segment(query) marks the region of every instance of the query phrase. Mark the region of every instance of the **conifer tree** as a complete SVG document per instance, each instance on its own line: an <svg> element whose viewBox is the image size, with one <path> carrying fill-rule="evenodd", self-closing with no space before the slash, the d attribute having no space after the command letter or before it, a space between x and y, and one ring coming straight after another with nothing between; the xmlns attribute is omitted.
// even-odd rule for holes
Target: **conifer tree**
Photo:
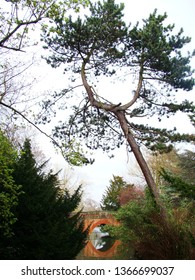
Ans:
<svg viewBox="0 0 195 280"><path fill-rule="evenodd" d="M74 259L82 248L84 247L87 235L87 231L83 227L83 221L80 215L80 212L74 213L81 199L81 187L78 188L73 195L69 194L68 190L62 191L59 186L57 175L52 173L51 170L47 175L43 170L46 164L46 162L39 166L36 162L31 151L30 141L26 140L14 169L13 177L16 183L22 186L22 193L19 199L19 203L16 209L17 221L15 224L14 231L13 245L15 249L15 254L11 258L18 259Z"/></svg>
<svg viewBox="0 0 195 280"><path fill-rule="evenodd" d="M110 185L108 186L106 191L105 194L104 194L101 202L102 202L101 206L102 210L112 211L116 211L119 209L120 205L119 197L122 189L124 189L127 184L123 179L122 177L113 175L113 179L111 180L110 181Z"/></svg>

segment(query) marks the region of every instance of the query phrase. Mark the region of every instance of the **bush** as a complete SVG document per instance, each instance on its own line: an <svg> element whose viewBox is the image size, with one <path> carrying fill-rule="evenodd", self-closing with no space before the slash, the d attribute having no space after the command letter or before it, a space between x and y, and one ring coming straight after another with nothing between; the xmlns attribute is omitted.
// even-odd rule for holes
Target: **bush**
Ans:
<svg viewBox="0 0 195 280"><path fill-rule="evenodd" d="M167 221L163 220L150 194L147 192L146 196L142 200L136 201L132 201L123 207L117 212L116 217L120 224L119 226L110 228L110 233L116 238L122 241L121 248L120 248L123 253L123 258L129 259L168 260L183 260L194 259L193 252L193 243L195 240L192 231L192 225L193 217L191 212L186 207L182 206L177 209L169 209L169 217Z"/></svg>

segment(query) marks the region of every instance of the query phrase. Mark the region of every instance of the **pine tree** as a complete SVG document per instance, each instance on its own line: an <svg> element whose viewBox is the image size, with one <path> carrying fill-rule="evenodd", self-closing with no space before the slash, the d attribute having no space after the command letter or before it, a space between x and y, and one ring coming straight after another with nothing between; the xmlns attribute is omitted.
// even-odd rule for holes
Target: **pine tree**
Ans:
<svg viewBox="0 0 195 280"><path fill-rule="evenodd" d="M72 114L67 122L61 122L55 129L53 135L57 142L65 141L66 145L62 145L65 157L69 160L69 154L74 147L71 143L77 143L92 149L101 148L108 152L128 142L129 150L133 152L147 183L164 218L166 219L167 214L154 179L140 149L141 144L145 145L153 151L168 152L173 148L173 143L194 141L194 134L179 134L174 127L170 130L153 126L150 118L154 116L160 120L176 115L178 111L189 116L193 123L195 107L193 103L186 99L181 102L177 99L178 90L189 91L193 89L195 82L193 75L194 70L190 67L191 60L195 55L195 51L184 56L182 51L191 40L188 36L183 36L183 29L175 33L173 24L166 25L167 14L159 15L156 10L152 13L141 24L137 23L134 27L125 23L123 19L124 4L119 5L113 0L105 0L94 3L90 2L89 10L85 17L73 19L74 17L57 19L52 26L45 26L42 38L45 43L45 48L51 52L46 60L54 69L62 65L65 73L72 71L72 78L75 82L79 73L85 91L81 97L81 101L75 102L72 108ZM119 69L129 73L127 80L132 90L126 103L117 103L112 99L113 93L109 94L109 100L105 99L109 88L104 88L101 93L94 89L92 77L111 76L118 73ZM67 98L67 94L78 86L64 89L60 94L54 94L54 98L62 102L63 97ZM51 103L56 104L52 99L44 103L45 109L52 108ZM141 117L148 118L148 124L141 124L136 120ZM60 103L60 108L64 108L68 102ZM121 92L119 89L118 95L119 99Z"/></svg>
<svg viewBox="0 0 195 280"><path fill-rule="evenodd" d="M101 202L102 202L101 206L102 210L115 211L116 211L119 209L120 205L119 197L122 189L124 189L127 184L123 179L122 177L113 175L113 179L111 181L110 179L110 184L107 188L105 195L104 194Z"/></svg>
<svg viewBox="0 0 195 280"><path fill-rule="evenodd" d="M52 173L51 170L47 175L42 171L46 164L46 163L39 166L36 162L31 151L30 141L26 140L17 162L15 165L13 176L16 183L22 186L22 193L19 199L19 203L16 210L17 220L14 229L15 235L13 239L13 245L15 249L15 254L11 258L18 259L74 259L82 248L84 247L87 235L87 231L83 227L83 221L79 212L75 214L73 213L79 204L81 197L81 187L78 188L73 195L69 194L68 190L62 191L59 186L57 175Z"/></svg>

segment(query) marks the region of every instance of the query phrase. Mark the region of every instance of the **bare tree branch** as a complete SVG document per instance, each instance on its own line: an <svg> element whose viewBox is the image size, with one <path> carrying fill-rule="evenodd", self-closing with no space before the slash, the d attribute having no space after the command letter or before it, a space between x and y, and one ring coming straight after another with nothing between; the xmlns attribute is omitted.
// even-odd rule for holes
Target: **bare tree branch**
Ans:
<svg viewBox="0 0 195 280"><path fill-rule="evenodd" d="M52 141L57 147L61 149L61 147L59 145L52 137L42 130L34 123L30 120L22 113L13 107L3 102L1 102L0 105L1 105L11 110L15 113L22 117L22 118L34 127L40 132Z"/></svg>

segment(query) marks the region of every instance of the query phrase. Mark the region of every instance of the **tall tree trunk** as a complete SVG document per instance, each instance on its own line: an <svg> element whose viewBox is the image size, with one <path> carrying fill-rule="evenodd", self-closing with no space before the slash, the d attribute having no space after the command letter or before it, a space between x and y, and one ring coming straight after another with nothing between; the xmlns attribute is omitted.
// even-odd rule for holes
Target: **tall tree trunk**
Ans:
<svg viewBox="0 0 195 280"><path fill-rule="evenodd" d="M165 219L166 221L167 217L167 213L166 209L161 200L159 192L148 165L145 160L135 139L130 130L126 119L124 111L116 111L115 114L117 117L120 123L120 125L122 129L128 143L138 163L147 183L147 184L151 191L154 197L156 203L159 207L162 215Z"/></svg>

